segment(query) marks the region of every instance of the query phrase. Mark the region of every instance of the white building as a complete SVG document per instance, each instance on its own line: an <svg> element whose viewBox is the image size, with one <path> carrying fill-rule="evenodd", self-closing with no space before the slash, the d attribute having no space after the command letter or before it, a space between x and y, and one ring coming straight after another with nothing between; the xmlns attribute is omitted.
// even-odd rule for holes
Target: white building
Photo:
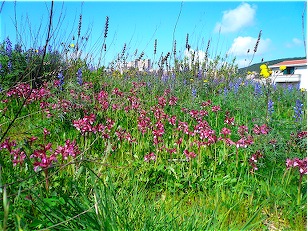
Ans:
<svg viewBox="0 0 308 231"><path fill-rule="evenodd" d="M303 88L308 89L308 77L307 64L307 60L305 59L302 59L298 60L291 60L285 61L272 65L268 66L273 72L271 76L272 79L274 83L278 83L300 84L300 88ZM285 70L281 71L279 67L284 66L287 68Z"/></svg>
<svg viewBox="0 0 308 231"><path fill-rule="evenodd" d="M125 67L127 69L132 68L130 67L136 68L140 71L150 70L151 68L151 60L149 59L141 60L137 60L137 59L134 61L128 62Z"/></svg>

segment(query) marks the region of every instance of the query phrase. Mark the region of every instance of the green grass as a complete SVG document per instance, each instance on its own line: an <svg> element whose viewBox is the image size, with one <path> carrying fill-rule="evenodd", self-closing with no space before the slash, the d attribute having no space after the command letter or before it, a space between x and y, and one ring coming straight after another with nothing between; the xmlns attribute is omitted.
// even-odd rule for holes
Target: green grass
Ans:
<svg viewBox="0 0 308 231"><path fill-rule="evenodd" d="M1 149L1 188L3 196L8 202L9 209L7 214L6 204L1 205L2 228L9 230L108 230L270 230L306 230L306 191L307 181L305 175L299 186L299 173L297 169L286 170L285 163L286 159L295 157L304 158L306 154L306 138L300 140L290 137L290 134L306 130L306 93L296 89L288 90L282 87L272 89L271 97L275 104L274 112L269 120L265 118L266 111L265 104L266 98L265 94L254 95L254 86L250 83L240 85L236 94L231 87L227 95L223 92L211 94L203 81L196 80L185 85L182 78L172 80L173 87L151 76L123 78L116 78L108 75L98 79L93 72L83 81L91 81L94 87L89 89L78 85L73 78L65 83L63 92L49 84L51 95L27 104L23 109L6 136L17 142L16 146L25 152L26 157L22 164L13 166L12 157L6 149ZM216 114L211 111L211 106L206 107L209 116L203 117L219 138L222 127L229 127L232 133L230 137L235 142L240 138L237 131L239 125L246 125L255 142L246 148L229 147L221 141L199 147L196 142L201 141L197 134L188 136L169 123L165 116L176 115L177 121L187 122L190 133L199 122L188 114L191 109L201 110L201 103L212 99L212 105L221 105L221 110ZM74 158L70 156L65 160L58 156L58 161L48 168L43 168L36 173L33 169L34 159L30 157L34 151L40 149L40 144L52 143L52 151L48 151L50 156L58 146L64 146L66 139L75 140L81 153ZM86 132L83 136L73 125L73 121L93 113L97 116L93 125L101 124L106 125L108 118L114 120L114 125L108 132L110 138L102 138L101 132ZM1 109L6 111L1 118L1 133L5 131L22 102L23 97L8 97L8 102L0 105ZM164 124L164 133L160 139L163 141L155 146L152 133L158 120ZM294 122L294 107L296 99L301 99L304 104L301 122ZM138 129L138 118L142 112L152 124L143 135ZM264 156L258 162L258 170L252 171L248 159L259 149ZM268 135L255 135L252 130L256 124L261 126L265 122L270 128ZM109 94L106 100L109 104L108 109L103 109L97 98L98 94L102 89ZM122 129L136 141L130 142L124 138L120 142L116 134ZM195 152L197 157L185 162L184 149ZM236 125L224 124L225 114L228 110ZM143 157L151 152L155 153L156 161L145 162ZM42 101L49 103L50 117L39 106ZM172 96L178 97L176 106L168 106L168 99ZM167 99L167 106L158 106L158 99L161 95ZM71 103L69 108L57 107L65 98ZM138 109L125 110L125 107L131 107L133 101L139 104ZM118 96L111 93L117 87L124 95ZM32 136L39 138L30 145L27 139ZM198 88L196 98L190 93L193 87ZM111 109L111 104L117 104L121 107L116 110ZM170 161L170 154L166 148L175 150ZM42 128L46 128L51 133L45 136ZM180 145L173 145L180 138L184 139ZM273 145L268 142L274 139L278 141ZM132 82L145 84L135 86ZM90 99L81 98L82 93ZM186 114L181 108L189 109ZM145 83L151 81L151 88ZM76 97L70 90L77 92Z"/></svg>

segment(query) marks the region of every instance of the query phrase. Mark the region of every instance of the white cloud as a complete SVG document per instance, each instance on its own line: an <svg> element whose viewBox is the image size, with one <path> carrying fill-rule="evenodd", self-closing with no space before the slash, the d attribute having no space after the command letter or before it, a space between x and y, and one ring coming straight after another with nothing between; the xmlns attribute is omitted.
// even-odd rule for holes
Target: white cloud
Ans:
<svg viewBox="0 0 308 231"><path fill-rule="evenodd" d="M257 39L258 38L248 37L250 36L244 37L240 36L236 38L235 38L231 47L228 51L227 53L230 55L239 56L245 56L251 54L253 54L255 45L256 45ZM269 39L263 39L261 38L259 42L257 50L256 55L261 55L265 53L269 50L271 42L271 40ZM247 52L249 48L250 52L248 54Z"/></svg>
<svg viewBox="0 0 308 231"><path fill-rule="evenodd" d="M235 62L238 66L238 68L248 67L247 66L249 65L250 61L251 60L245 59L238 59L240 60L236 60Z"/></svg>
<svg viewBox="0 0 308 231"><path fill-rule="evenodd" d="M251 6L247 3L243 3L235 9L226 11L223 12L223 16L221 22L216 23L215 30L215 32L219 32L223 33L234 32L239 31L241 28L249 26L253 24L255 16L256 10L256 8Z"/></svg>
<svg viewBox="0 0 308 231"><path fill-rule="evenodd" d="M293 42L288 42L286 45L287 48L292 48L296 46L300 46L303 45L303 41L302 40L297 38L293 38L292 41Z"/></svg>
<svg viewBox="0 0 308 231"><path fill-rule="evenodd" d="M197 62L198 61L196 57L199 57L199 62L203 62L205 57L205 52L201 50L195 51L192 49L191 48L188 52L188 49L185 49L184 54L184 56L188 58L189 61L191 61L193 53L195 52L195 62Z"/></svg>
<svg viewBox="0 0 308 231"><path fill-rule="evenodd" d="M293 38L292 41L295 45L302 45L303 44L302 40L301 40L297 38Z"/></svg>

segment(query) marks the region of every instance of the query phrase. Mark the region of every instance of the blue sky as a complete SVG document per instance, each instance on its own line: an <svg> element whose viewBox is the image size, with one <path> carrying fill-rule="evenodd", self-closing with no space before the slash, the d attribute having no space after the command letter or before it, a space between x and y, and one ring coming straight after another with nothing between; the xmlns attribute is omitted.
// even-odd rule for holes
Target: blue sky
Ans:
<svg viewBox="0 0 308 231"><path fill-rule="evenodd" d="M137 48L137 57L144 50L144 57L157 60L162 53L172 52L173 38L177 41L177 56L182 58L189 55L185 49L187 32L189 35L189 42L191 49L197 51L200 57L204 56L208 41L210 40L209 57L213 58L217 55L225 56L227 53L230 61L235 57L240 67L248 65L252 57L253 50L257 40L260 30L262 30L261 39L252 63L260 62L262 58L266 61L280 58L301 57L305 56L305 50L303 41L302 18L303 11L305 25L304 34L306 40L306 2L277 2L254 2L250 1L244 2L235 1L219 2L202 1L196 2L189 1L155 2L140 1L134 2L117 2L95 1L73 2L69 1L61 2L56 0L54 9L53 28L55 32L50 44L56 47L60 47L62 42L66 45L77 42L72 40L73 36L77 37L79 15L82 14L82 21L81 36L89 36L88 42L83 49L83 54L92 54L92 59L97 60L99 50L103 40L106 16L109 16L109 29L106 41L107 49L104 62L105 66L120 54L126 42L128 61L135 59L134 54ZM16 17L19 36L16 36L16 30L14 24L14 2L4 2L1 13L0 36L2 42L8 35L14 45L20 37L25 45L35 47L44 45L48 22L48 18L51 2L34 2L16 1ZM154 58L154 42L157 38L157 54ZM248 55L247 49L251 51Z"/></svg>

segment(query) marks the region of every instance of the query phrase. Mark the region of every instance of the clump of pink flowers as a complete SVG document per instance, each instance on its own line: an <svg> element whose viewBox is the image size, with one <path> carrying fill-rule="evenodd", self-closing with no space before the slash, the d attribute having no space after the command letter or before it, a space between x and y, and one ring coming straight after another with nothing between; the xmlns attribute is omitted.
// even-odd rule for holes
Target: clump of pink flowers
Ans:
<svg viewBox="0 0 308 231"><path fill-rule="evenodd" d="M222 128L221 133L224 137L229 136L227 135L231 135L231 130L227 128L223 127L225 128Z"/></svg>
<svg viewBox="0 0 308 231"><path fill-rule="evenodd" d="M297 138L302 139L306 137L307 137L307 131L302 131L297 133Z"/></svg>
<svg viewBox="0 0 308 231"><path fill-rule="evenodd" d="M135 143L136 141L136 139L132 137L130 133L124 129L122 128L117 129L115 132L116 137L117 135L117 140L119 141L126 140L131 143Z"/></svg>
<svg viewBox="0 0 308 231"><path fill-rule="evenodd" d="M154 129L152 131L153 137L153 141L155 145L156 145L161 142L163 142L162 137L165 132L164 125L161 121L159 121L154 125Z"/></svg>
<svg viewBox="0 0 308 231"><path fill-rule="evenodd" d="M38 171L39 169L40 168L45 169L51 166L53 162L57 162L56 154L52 152L52 145L53 144L49 143L46 145L41 145L41 149L34 150L33 154L29 157L35 159L35 162L33 163L34 167L34 171ZM48 156L48 152L52 153L53 154L49 154Z"/></svg>
<svg viewBox="0 0 308 231"><path fill-rule="evenodd" d="M266 124L264 124L260 126L255 124L253 130L253 132L257 135L261 135L261 134L265 135L268 134L269 130L269 129Z"/></svg>
<svg viewBox="0 0 308 231"><path fill-rule="evenodd" d="M249 159L249 164L251 165L252 169L251 171L253 172L254 170L258 170L257 164L260 158L263 158L263 156L260 150L257 151L253 154L252 155Z"/></svg>
<svg viewBox="0 0 308 231"><path fill-rule="evenodd" d="M82 134L85 134L85 132L96 132L95 127L92 126L95 121L96 117L94 114L92 114L88 116L84 116L84 118L78 120L74 120L73 123L73 125L79 132L80 130Z"/></svg>
<svg viewBox="0 0 308 231"><path fill-rule="evenodd" d="M96 97L103 110L107 110L109 106L108 95L109 94L105 91L104 90L100 91L97 95L97 97Z"/></svg>
<svg viewBox="0 0 308 231"><path fill-rule="evenodd" d="M172 106L176 105L178 100L178 98L174 96L171 96L169 100L169 105Z"/></svg>
<svg viewBox="0 0 308 231"><path fill-rule="evenodd" d="M69 157L67 156L72 156L74 159L79 153L80 155L80 152L75 140L73 141L67 140L66 140L66 141L64 146L58 146L56 150L55 149L55 153L56 155L60 155L62 156L62 160L65 160Z"/></svg>
<svg viewBox="0 0 308 231"><path fill-rule="evenodd" d="M69 139L65 141L65 145L63 146L58 146L54 152L53 151L52 147L52 143L48 143L47 145L40 145L41 148L39 149L34 150L30 158L34 159L34 170L38 172L39 168L46 169L51 166L52 166L53 163L58 161L58 156L62 156L62 160L66 160L69 156L73 156L71 157L76 158L76 156L80 154L80 152L78 146L77 147L76 141L70 141Z"/></svg>
<svg viewBox="0 0 308 231"><path fill-rule="evenodd" d="M307 174L307 157L306 157L302 159L300 159L296 157L297 158L289 159L289 157L286 161L286 165L287 169L294 168L298 168L301 178L302 178L303 175Z"/></svg>
<svg viewBox="0 0 308 231"><path fill-rule="evenodd" d="M26 155L24 151L23 151L19 148L15 148L16 144L17 146L16 141L10 141L10 138L7 138L5 141L0 144L0 150L5 149L7 149L9 153L13 156L13 161L12 159L13 166L16 166L18 164L22 165L26 157Z"/></svg>
<svg viewBox="0 0 308 231"><path fill-rule="evenodd" d="M65 145L63 146L58 146L54 152L52 148L52 142L45 145L39 144L40 148L34 150L32 154L30 155L30 159L34 159L33 165L36 172L40 168L44 170L53 165L53 163L58 161L58 156L62 156L62 160L66 160L70 155L74 158L81 153L75 141L66 140ZM15 148L17 144L16 140L10 141L10 137L0 144L0 150L7 149L9 153L13 156L12 162L14 167L18 164L22 165L27 156L25 152L22 148ZM28 142L31 146L33 141L37 140L37 137L28 138Z"/></svg>
<svg viewBox="0 0 308 231"><path fill-rule="evenodd" d="M145 162L156 161L156 157L157 158L155 154L152 152L144 156L144 160Z"/></svg>
<svg viewBox="0 0 308 231"><path fill-rule="evenodd" d="M10 138L6 138L4 142L0 144L0 150L5 149L7 149L11 154L12 148L13 147L17 146L16 145L16 141L12 140L14 141L10 141Z"/></svg>
<svg viewBox="0 0 308 231"><path fill-rule="evenodd" d="M13 165L14 166L16 166L18 164L22 165L22 164L24 161L26 157L26 155L24 151L20 151L22 150L19 148L13 150L9 153L12 155L13 155L13 161L12 159Z"/></svg>
<svg viewBox="0 0 308 231"><path fill-rule="evenodd" d="M10 97L24 98L27 99L27 104L37 100L38 101L42 100L44 98L48 98L51 94L49 90L48 88L47 90L47 85L45 84L39 89L31 89L31 88L30 84L25 83L21 83L16 86L12 88L7 92L7 96Z"/></svg>
<svg viewBox="0 0 308 231"><path fill-rule="evenodd" d="M184 151L184 155L186 156L186 160L189 161L197 156L194 152L189 152L186 148Z"/></svg>
<svg viewBox="0 0 308 231"><path fill-rule="evenodd" d="M221 110L221 107L219 105L216 105L212 106L212 112L215 112L216 113Z"/></svg>
<svg viewBox="0 0 308 231"><path fill-rule="evenodd" d="M147 115L146 117L146 112L144 113L140 113L140 115L137 120L138 122L138 130L144 135L148 130L149 128L150 130L151 124L151 120Z"/></svg>

